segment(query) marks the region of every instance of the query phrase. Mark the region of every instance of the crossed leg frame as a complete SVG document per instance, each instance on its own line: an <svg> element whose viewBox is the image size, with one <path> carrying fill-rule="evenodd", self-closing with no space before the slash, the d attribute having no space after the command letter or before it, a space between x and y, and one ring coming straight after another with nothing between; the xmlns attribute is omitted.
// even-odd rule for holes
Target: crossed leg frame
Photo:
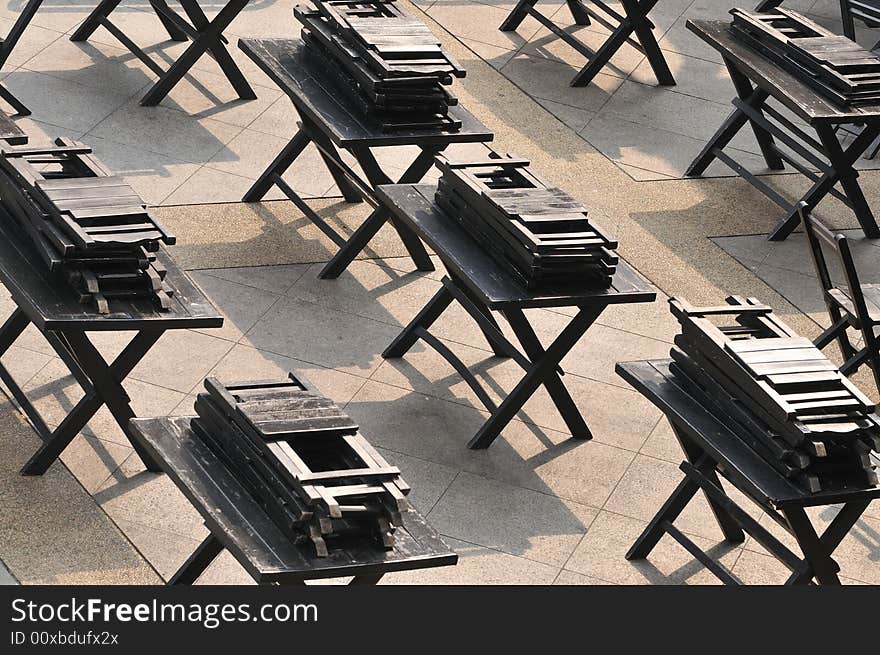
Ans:
<svg viewBox="0 0 880 655"><path fill-rule="evenodd" d="M447 276L443 278L441 288L382 354L386 358L402 358L418 340L422 340L437 351L461 376L479 398L491 415L467 445L472 449L487 449L539 387L545 387L572 435L580 439L592 439L591 432L560 376L565 374L560 367L560 362L598 317L604 307L583 307L545 350L522 310L518 308L507 308L499 310L509 324L521 346L522 351L503 335L497 322L489 309L466 290L464 285ZM457 301L477 323L496 356L512 358L525 371L525 375L498 406L463 362L441 341L428 330L453 301Z"/></svg>
<svg viewBox="0 0 880 655"><path fill-rule="evenodd" d="M730 60L724 60L737 94L733 102L735 109L719 128L688 168L685 174L692 177L702 175L713 160L719 159L783 209L785 214L769 234L769 240L783 240L800 224L799 203L804 202L808 211L812 211L826 195L832 195L851 208L868 238L880 238L880 228L859 184L854 164L880 135L880 121L870 120L845 149L841 144L834 126L826 123L817 123L814 127L818 139L807 133L767 103L770 96L764 89L753 86L750 80ZM770 170L783 170L786 162L809 179L813 184L798 201L791 202L752 173L723 150L746 124L750 125L767 166ZM777 139L819 171L818 173L778 146ZM839 183L842 191L834 187ZM775 122L768 120L768 114Z"/></svg>
<svg viewBox="0 0 880 655"><path fill-rule="evenodd" d="M226 47L228 42L222 33L246 6L249 0L230 0L210 21L196 0L178 0L188 18L189 22L170 8L165 0L150 0L150 4L173 41L191 41L190 45L176 61L166 70L152 59L111 21L109 17L122 0L102 0L69 39L74 42L86 41L99 26L103 26L160 78L142 99L140 104L144 106L157 106L189 71L202 56L208 55L214 58L240 98L244 100L256 99L256 95Z"/></svg>
<svg viewBox="0 0 880 655"><path fill-rule="evenodd" d="M242 202L259 202L274 185L303 212L306 217L340 248L336 254L324 267L318 276L323 279L336 279L367 246L384 224L390 221L401 239L408 253L419 271L434 271L434 266L423 244L411 230L397 220L375 197L373 190L377 185L418 183L432 167L435 156L443 150L444 146L421 147L421 151L396 182L383 171L368 146L355 147L350 150L364 173L366 180L362 179L351 167L344 163L335 145L313 122L303 118L298 125L299 130L244 196ZM309 206L284 180L282 176L310 143L314 143L345 200L351 203L367 201L374 209L348 239L332 227Z"/></svg>
<svg viewBox="0 0 880 655"><path fill-rule="evenodd" d="M520 0L499 28L505 32L515 31L526 17L530 15L561 39L589 60L569 84L576 87L588 85L597 74L605 67L616 52L627 43L645 55L659 83L665 86L675 85L675 81L652 30L654 26L647 16L659 0L620 0L624 13L619 13L600 0L589 0L589 4L595 5L604 15L599 13L582 0L565 0L577 25L590 25L594 21L611 31L610 35L599 49L594 51L571 34L565 31L535 8L537 0Z"/></svg>
<svg viewBox="0 0 880 655"><path fill-rule="evenodd" d="M178 570L167 582L167 586L176 586L193 585L208 567L224 550L223 544L212 532L208 535ZM381 579L383 574L362 575L355 576L348 584L353 585L374 585ZM305 580L298 580L284 583L286 585L305 585Z"/></svg>
<svg viewBox="0 0 880 655"><path fill-rule="evenodd" d="M716 470L716 464L709 455L685 437L673 421L673 431L685 451L686 459L680 466L685 476L641 535L626 554L626 560L646 559L665 533L673 538L725 584L737 585L741 582L673 525L674 521L698 492L702 490L727 542L742 543L747 533L790 570L786 585L804 585L813 583L839 585L839 566L832 556L836 549L870 504L870 500L851 501L846 503L820 536L817 532L804 508L799 506L787 506L778 510L758 503L767 514L795 538L802 553L798 555L784 544L730 498L721 486Z"/></svg>
<svg viewBox="0 0 880 655"><path fill-rule="evenodd" d="M66 330L62 332L45 331L43 335L68 368L85 393L54 431L49 428L42 417L6 368L0 362L0 377L43 441L42 445L20 471L25 475L42 475L86 425L102 406L106 405L148 470L154 472L162 470L129 433L128 423L135 415L130 405L130 399L122 385L123 381L161 336L163 331L140 331L109 365L82 330ZM18 307L0 329L0 357L6 352L32 321Z"/></svg>

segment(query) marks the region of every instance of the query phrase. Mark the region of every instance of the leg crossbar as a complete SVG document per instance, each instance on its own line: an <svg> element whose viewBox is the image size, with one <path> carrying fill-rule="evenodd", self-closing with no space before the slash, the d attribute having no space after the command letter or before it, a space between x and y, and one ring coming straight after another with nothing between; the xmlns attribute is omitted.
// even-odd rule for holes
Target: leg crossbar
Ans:
<svg viewBox="0 0 880 655"><path fill-rule="evenodd" d="M188 21L171 9L165 0L150 0L150 5L173 41L191 41L190 45L176 61L166 70L137 45L110 19L110 15L120 4L121 0L102 0L69 39L75 42L86 41L100 25L112 34L134 55L160 78L140 101L143 106L157 106L189 71L202 56L207 55L215 59L240 99L245 100L255 99L256 95L226 47L228 42L222 33L247 4L248 0L230 0L210 21L196 0L179 0L181 6L188 17Z"/></svg>
<svg viewBox="0 0 880 655"><path fill-rule="evenodd" d="M102 406L106 406L134 448L148 470L156 472L161 470L139 443L130 436L128 423L135 415L130 405L130 399L122 385L123 381L161 336L161 331L139 331L112 363L108 364L88 338L85 332L72 330L63 332L45 332L44 336L83 389L84 395L55 429L51 430L36 408L6 368L0 362L0 377L43 441L42 445L20 471L25 475L42 475L86 425ZM20 309L16 309L0 329L0 357L5 354L31 321Z"/></svg>
<svg viewBox="0 0 880 655"><path fill-rule="evenodd" d="M577 438L589 439L593 436L561 378L561 361L601 313L601 309L583 308L576 314L548 348L544 349L522 310L517 308L507 308L500 310L520 344L521 349L516 347L501 331L490 310L465 291L466 287L450 277L444 277L442 287L382 354L386 358L403 357L420 338L433 348L453 366L490 412L491 416L469 443L469 448L482 449L489 446L541 385L545 387L572 435ZM507 397L498 406L463 362L441 341L429 332L431 326L455 299L477 323L496 355L511 358L525 371L525 375Z"/></svg>
<svg viewBox="0 0 880 655"><path fill-rule="evenodd" d="M564 30L534 7L538 0L520 0L499 29L506 32L515 31L527 16L531 16L558 37L589 60L571 81L571 86L586 86L609 62L612 57L624 44L628 44L645 54L660 85L675 85L675 80L652 31L654 26L647 16L659 0L621 0L623 14L617 11L601 0L567 0L567 4L577 25L588 25L594 21L608 29L611 33L601 47L594 51L570 33Z"/></svg>

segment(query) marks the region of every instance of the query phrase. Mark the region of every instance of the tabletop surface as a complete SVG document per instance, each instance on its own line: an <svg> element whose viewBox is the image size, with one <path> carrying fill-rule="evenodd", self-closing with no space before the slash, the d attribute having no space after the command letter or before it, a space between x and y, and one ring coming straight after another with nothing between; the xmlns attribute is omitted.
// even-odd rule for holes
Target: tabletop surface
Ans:
<svg viewBox="0 0 880 655"><path fill-rule="evenodd" d="M749 46L735 38L729 30L730 23L726 21L708 20L688 20L686 24L689 30L719 52L726 59L730 60L755 83L768 92L807 122L851 123L863 121L867 118L880 118L880 106L872 105L844 108L835 103Z"/></svg>
<svg viewBox="0 0 880 655"><path fill-rule="evenodd" d="M743 492L762 503L767 503L783 509L787 506L819 506L880 497L880 487L858 488L850 490L812 493L789 481L727 428L722 420L694 399L682 388L669 369L670 359L622 363L617 364L616 370L619 375L660 409L696 443L721 465L724 476Z"/></svg>
<svg viewBox="0 0 880 655"><path fill-rule="evenodd" d="M0 110L0 140L4 140L11 145L22 145L27 143L28 137L9 116Z"/></svg>
<svg viewBox="0 0 880 655"><path fill-rule="evenodd" d="M201 515L209 529L259 583L377 574L405 570L451 565L457 563L457 556L415 510L403 512L404 525L395 531L395 547L387 551L370 543L332 549L327 557L317 557L311 544L295 545L276 525L210 449L190 428L191 417L132 419L131 424L134 437L140 441Z"/></svg>
<svg viewBox="0 0 880 655"><path fill-rule="evenodd" d="M76 291L60 276L51 273L27 238L13 233L16 228L13 219L0 208L0 278L17 304L40 330L77 329L89 331L194 328L222 327L223 318L205 295L162 249L157 254L157 261L167 269L166 283L173 289L170 311L160 311L157 304L149 298L127 300L109 299L110 314L98 314L93 304L80 304Z"/></svg>
<svg viewBox="0 0 880 655"><path fill-rule="evenodd" d="M515 307L590 306L636 302L650 302L656 299L656 289L621 258L610 288L602 288L568 285L556 288L549 286L536 290L528 290L510 273L502 267L452 218L443 212L433 201L436 185L378 185L377 194L384 204L434 250L459 279L480 297L491 308Z"/></svg>
<svg viewBox="0 0 880 655"><path fill-rule="evenodd" d="M239 48L259 66L293 101L299 111L326 131L337 146L443 145L468 142L489 142L494 136L476 117L459 105L450 108L450 116L461 120L462 126L459 131L417 130L385 133L377 126L369 124L351 104L339 90L316 69L308 55L304 52L305 46L300 40L284 39L239 39Z"/></svg>

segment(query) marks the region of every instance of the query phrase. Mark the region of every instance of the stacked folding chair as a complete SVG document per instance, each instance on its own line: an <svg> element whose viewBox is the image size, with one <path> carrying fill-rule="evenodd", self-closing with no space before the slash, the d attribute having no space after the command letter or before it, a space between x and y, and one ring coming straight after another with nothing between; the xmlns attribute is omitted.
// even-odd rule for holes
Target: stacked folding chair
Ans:
<svg viewBox="0 0 880 655"><path fill-rule="evenodd" d="M565 192L544 182L529 167L529 162L509 155L497 156L480 161L454 162L440 155L435 161L442 174L435 197L436 204L453 218L507 270L515 275L527 289L535 289L547 284L592 284L606 287L610 285L618 259L613 252L618 243L605 235L589 217L588 210Z"/></svg>
<svg viewBox="0 0 880 655"><path fill-rule="evenodd" d="M676 336L670 369L681 380L693 397L717 415L728 417L730 426L738 437L782 474L811 492L836 491L876 484L877 478L870 451L880 451L880 421L873 404L807 339L799 336L775 316L772 310L755 300L731 296L726 307L693 307L679 299L670 299L671 310L681 324L681 334Z"/></svg>
<svg viewBox="0 0 880 655"><path fill-rule="evenodd" d="M192 428L236 476L283 532L297 544L312 543L318 557L327 557L333 547L344 548L352 539L367 540L387 549L394 547L394 530L402 524L401 512L409 508L406 498L410 488L401 478L399 469L388 464L358 432L358 426L331 401L314 392L290 374L289 381L244 383L224 386L212 377L205 380L206 393L200 393L194 405L199 417L192 419Z"/></svg>
<svg viewBox="0 0 880 655"><path fill-rule="evenodd" d="M322 73L330 76L341 91L363 114L377 122L385 132L425 129L459 130L462 122L449 117L449 107L456 105L457 100L446 87L457 77L464 77L465 71L441 46L438 40L423 23L402 11L394 1L386 0L348 1L344 0L316 1L315 8L305 5L295 6L294 15L303 25L302 38Z"/></svg>
<svg viewBox="0 0 880 655"><path fill-rule="evenodd" d="M863 48L845 36L837 35L794 11L777 8L767 13L750 12L740 9L730 10L733 17L731 32L735 36L842 107L880 103L880 56Z"/></svg>
<svg viewBox="0 0 880 655"><path fill-rule="evenodd" d="M175 238L150 215L141 199L130 186L108 172L92 154L91 147L59 137L54 147L34 148L25 146L0 148L0 203L2 218L16 223L29 238L49 269L62 275L79 294L82 303L93 303L99 313L109 313L112 299L152 298L160 310L168 308L173 290L164 283L165 271L156 261L155 253L162 243L173 245Z"/></svg>

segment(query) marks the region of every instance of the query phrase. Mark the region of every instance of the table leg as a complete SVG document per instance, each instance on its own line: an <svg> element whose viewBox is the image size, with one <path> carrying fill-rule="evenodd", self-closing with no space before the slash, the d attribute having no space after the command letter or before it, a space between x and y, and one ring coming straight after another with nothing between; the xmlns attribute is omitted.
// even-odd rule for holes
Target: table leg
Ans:
<svg viewBox="0 0 880 655"><path fill-rule="evenodd" d="M809 565L813 577L821 584L841 585L838 575L839 567L830 555L833 551L828 543L823 543L817 534L804 509L798 507L782 509L782 513L790 526L793 535L797 541L804 555L805 563ZM806 574L792 575L791 583L808 584L809 580Z"/></svg>
<svg viewBox="0 0 880 655"><path fill-rule="evenodd" d="M499 28L503 32L515 31L520 25L524 19L528 16L529 12L536 4L537 0L519 0L516 6L511 12Z"/></svg>
<svg viewBox="0 0 880 655"><path fill-rule="evenodd" d="M242 202L258 202L265 196L275 183L275 180L283 175L310 142L310 139L301 128L266 169L243 197Z"/></svg>
<svg viewBox="0 0 880 655"><path fill-rule="evenodd" d="M183 42L188 40L188 35L170 19L168 15L173 13L171 9L167 4L166 0L149 0L154 11L168 33L172 41Z"/></svg>
<svg viewBox="0 0 880 655"><path fill-rule="evenodd" d="M303 118L307 131L318 147L318 151L328 170L346 202L353 203L359 203L363 201L362 195L352 184L346 176L333 161L334 156L337 161L341 161L341 156L332 141L313 123Z"/></svg>
<svg viewBox="0 0 880 655"><path fill-rule="evenodd" d="M201 543L178 570L167 582L167 586L192 585L223 550L223 545L213 534L209 534Z"/></svg>
<svg viewBox="0 0 880 655"><path fill-rule="evenodd" d="M102 0L70 37L70 41L75 42L86 41L94 32L101 25L101 21L117 8L122 0Z"/></svg>
<svg viewBox="0 0 880 655"><path fill-rule="evenodd" d="M222 33L250 0L230 0L210 23L195 0L179 0L198 31L198 35L184 52L141 100L142 106L154 106L159 104L197 61L209 50L214 57L234 88L240 99L255 99L256 95L221 41Z"/></svg>
<svg viewBox="0 0 880 655"><path fill-rule="evenodd" d="M532 366L522 379L470 441L468 446L473 449L485 449L496 439L507 424L512 420L535 390L544 383L551 374L555 375L556 369L562 359L578 341L601 313L604 307L582 308L549 346L542 355L532 362Z"/></svg>
<svg viewBox="0 0 880 655"><path fill-rule="evenodd" d="M665 524L673 522L681 513L699 489L698 485L686 476L678 485L661 508L625 555L625 559L630 560L646 559L650 553L666 532Z"/></svg>
<svg viewBox="0 0 880 655"><path fill-rule="evenodd" d="M366 575L362 575L356 576L349 582L349 585L376 585L383 576L380 572L379 574Z"/></svg>
<svg viewBox="0 0 880 655"><path fill-rule="evenodd" d="M553 370L547 376L543 383L571 433L575 438L590 439L592 435L580 411L566 388L557 371ZM502 311L528 358L533 362L541 358L545 352L541 343L522 310L518 309L511 309Z"/></svg>
<svg viewBox="0 0 880 655"><path fill-rule="evenodd" d="M805 204L804 211L812 211L834 186L839 181L852 205L853 210L867 238L880 238L880 230L857 181L858 174L852 166L880 133L880 124L871 123L866 125L846 150L842 149L833 129L829 126L817 126L816 129L831 164L831 170L820 177L800 200ZM783 240L800 224L799 203L795 203L791 210L774 228L769 236L769 240Z"/></svg>
<svg viewBox="0 0 880 655"><path fill-rule="evenodd" d="M94 415L105 403L125 433L129 436L128 420L134 416L122 383L125 378L156 342L161 335L161 331L138 333L109 366L88 339L83 332L68 332L66 337L77 353L81 367L92 382L94 389L86 393L45 442L20 471L25 475L42 475L57 458ZM129 437L134 448L148 470L156 472L161 470L137 441Z"/></svg>
<svg viewBox="0 0 880 655"><path fill-rule="evenodd" d="M417 332L418 327L427 330L433 324L452 302L453 296L445 286L438 291L416 316L385 350L382 354L383 358L401 358L420 338Z"/></svg>
<svg viewBox="0 0 880 655"><path fill-rule="evenodd" d="M591 24L591 20L588 12L585 10L581 0L566 0L569 9L576 24L582 26L586 26Z"/></svg>
<svg viewBox="0 0 880 655"><path fill-rule="evenodd" d="M323 279L335 279L345 270L387 221L391 220L419 271L431 271L435 270L424 246L415 234L394 219L390 211L383 206L376 208L354 233L346 243L320 272L319 277ZM420 181L433 165L434 157L439 150L429 150L423 149L399 179L396 184L416 183ZM371 154L368 156L361 150L356 156L368 180L374 186L392 181L379 168Z"/></svg>
<svg viewBox="0 0 880 655"><path fill-rule="evenodd" d="M731 61L725 60L726 66L739 99L748 104L762 117L761 107L770 95L766 93L757 93L747 76L742 73ZM751 127L768 168L775 170L784 170L784 162L776 151L773 136L756 122L749 120Z"/></svg>

